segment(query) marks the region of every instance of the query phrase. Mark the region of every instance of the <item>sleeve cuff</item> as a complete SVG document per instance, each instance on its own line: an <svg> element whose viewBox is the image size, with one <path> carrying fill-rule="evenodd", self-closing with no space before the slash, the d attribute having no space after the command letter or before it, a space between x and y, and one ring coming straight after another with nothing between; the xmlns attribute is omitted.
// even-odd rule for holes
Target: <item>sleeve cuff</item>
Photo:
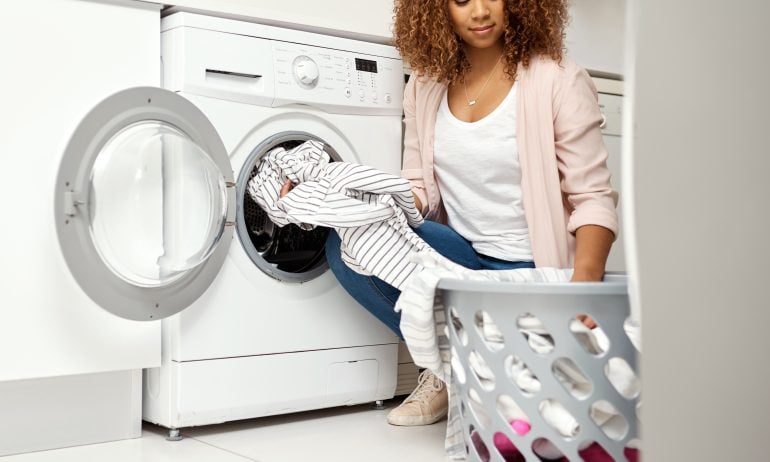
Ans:
<svg viewBox="0 0 770 462"><path fill-rule="evenodd" d="M592 206L589 208L584 207L573 212L567 224L567 228L570 233L574 234L579 227L586 225L597 225L609 229L614 235L616 240L619 232L619 226L617 213L614 209L610 210L600 206Z"/></svg>

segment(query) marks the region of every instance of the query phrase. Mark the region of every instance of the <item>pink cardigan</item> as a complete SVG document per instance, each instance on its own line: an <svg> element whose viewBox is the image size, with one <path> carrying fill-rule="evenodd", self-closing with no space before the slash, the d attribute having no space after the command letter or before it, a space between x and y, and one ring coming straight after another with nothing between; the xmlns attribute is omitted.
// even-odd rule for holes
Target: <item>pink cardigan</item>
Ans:
<svg viewBox="0 0 770 462"><path fill-rule="evenodd" d="M519 67L519 90L516 134L522 172L523 201L536 266L565 268L573 266L575 245L574 231L581 226L591 224L603 226L618 235L618 220L616 210L618 195L611 187L609 170L606 165L608 154L603 142L600 126L602 118L598 105L596 88L585 70L566 58L559 64L547 58L535 58L527 68ZM447 222L434 172L433 155L435 121L438 108L447 86L434 80L412 76L406 86L404 98L405 126L402 176L412 183L414 193L421 201L423 215L428 219Z"/></svg>

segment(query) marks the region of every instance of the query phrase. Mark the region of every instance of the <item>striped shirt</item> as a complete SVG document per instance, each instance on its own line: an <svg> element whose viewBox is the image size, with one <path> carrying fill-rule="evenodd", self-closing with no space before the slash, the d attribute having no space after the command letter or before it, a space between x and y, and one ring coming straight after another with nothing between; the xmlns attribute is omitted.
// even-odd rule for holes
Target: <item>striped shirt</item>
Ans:
<svg viewBox="0 0 770 462"><path fill-rule="evenodd" d="M310 140L290 150L277 148L269 152L263 159L254 178L247 185L248 193L267 214L274 223L280 226L293 223L306 230L319 226L333 228L340 235L342 260L356 272L366 275L374 275L399 289L417 269L417 265L407 258L412 251L433 250L410 229L420 226L424 220L415 206L410 184L407 180L370 167L350 162L331 162L329 156L324 150L324 144L314 140ZM281 187L287 179L298 185L283 197L279 197Z"/></svg>

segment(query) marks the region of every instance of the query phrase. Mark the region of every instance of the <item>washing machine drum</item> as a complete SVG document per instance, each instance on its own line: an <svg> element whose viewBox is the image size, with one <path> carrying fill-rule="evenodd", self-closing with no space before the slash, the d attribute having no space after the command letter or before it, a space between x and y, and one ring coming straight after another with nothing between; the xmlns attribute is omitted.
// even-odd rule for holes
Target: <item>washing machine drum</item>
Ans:
<svg viewBox="0 0 770 462"><path fill-rule="evenodd" d="M325 244L330 228L318 227L312 230L303 230L292 224L280 227L273 223L247 192L247 184L255 176L262 157L278 146L289 150L311 139L321 140L314 136L304 133L278 134L262 143L254 150L245 163L238 182L240 204L237 231L242 245L254 264L271 277L287 282L303 282L308 281L324 273L328 268L325 256ZM327 145L325 149L329 154L333 161L340 161L339 156L333 148Z"/></svg>

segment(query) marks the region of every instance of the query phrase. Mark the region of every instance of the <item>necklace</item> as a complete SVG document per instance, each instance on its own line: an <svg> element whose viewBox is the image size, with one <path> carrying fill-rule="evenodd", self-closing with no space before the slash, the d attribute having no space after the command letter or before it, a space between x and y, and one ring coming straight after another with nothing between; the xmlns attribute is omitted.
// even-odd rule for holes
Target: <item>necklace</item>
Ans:
<svg viewBox="0 0 770 462"><path fill-rule="evenodd" d="M465 96L468 106L472 106L475 105L479 97L480 97L494 73L495 70L499 64L503 55L502 53L497 61L495 65L490 72L486 80L479 91L474 99L470 99L468 96L466 80L463 78L463 84L464 88Z"/></svg>

